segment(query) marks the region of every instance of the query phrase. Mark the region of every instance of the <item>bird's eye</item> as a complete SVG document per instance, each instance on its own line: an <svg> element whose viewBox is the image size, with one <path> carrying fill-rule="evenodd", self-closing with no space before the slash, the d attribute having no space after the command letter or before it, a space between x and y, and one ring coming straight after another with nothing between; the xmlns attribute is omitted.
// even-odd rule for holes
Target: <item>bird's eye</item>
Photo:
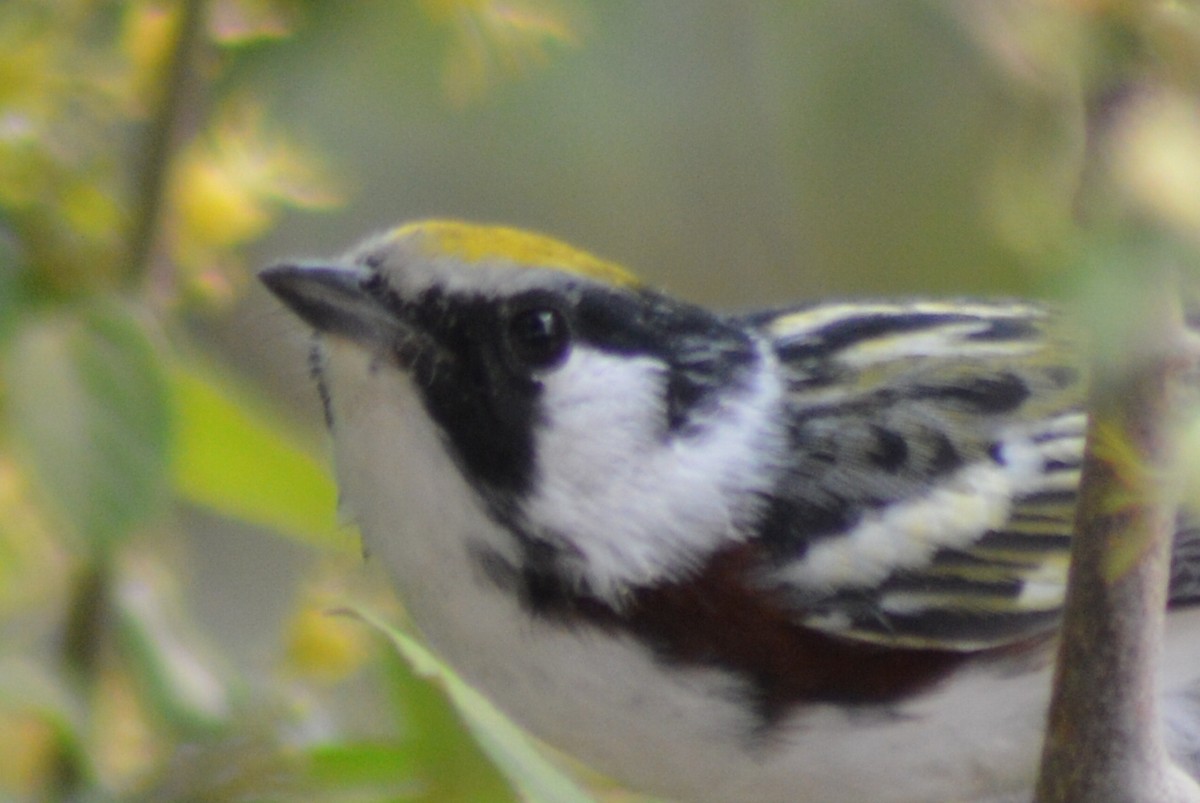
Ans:
<svg viewBox="0 0 1200 803"><path fill-rule="evenodd" d="M565 357L570 347L570 333L564 315L556 309L545 307L534 307L515 312L508 320L508 340L514 356L526 366L539 369L545 369L557 366Z"/></svg>

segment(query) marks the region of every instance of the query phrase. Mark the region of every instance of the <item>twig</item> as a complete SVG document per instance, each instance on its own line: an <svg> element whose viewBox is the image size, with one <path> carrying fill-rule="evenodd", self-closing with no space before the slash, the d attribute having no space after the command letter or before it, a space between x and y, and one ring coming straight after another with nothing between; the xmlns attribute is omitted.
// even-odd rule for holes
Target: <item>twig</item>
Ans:
<svg viewBox="0 0 1200 803"><path fill-rule="evenodd" d="M129 240L127 277L134 282L148 274L158 236L158 229L168 177L173 146L178 141L184 100L194 79L194 56L201 41L207 15L207 0L183 0L178 30L157 103L157 113L148 129L133 209L133 226Z"/></svg>
<svg viewBox="0 0 1200 803"><path fill-rule="evenodd" d="M1184 362L1182 315L1175 284L1167 281L1148 320L1142 322L1141 341L1154 349L1147 359L1138 359L1135 345L1127 368L1117 373L1098 367L1089 407L1090 416L1058 662L1036 800L1040 803L1191 803L1200 800L1200 788L1167 758L1160 719L1157 669L1163 636L1171 549L1175 524L1175 501L1167 480L1173 473L1172 422L1177 420L1172 389Z"/></svg>

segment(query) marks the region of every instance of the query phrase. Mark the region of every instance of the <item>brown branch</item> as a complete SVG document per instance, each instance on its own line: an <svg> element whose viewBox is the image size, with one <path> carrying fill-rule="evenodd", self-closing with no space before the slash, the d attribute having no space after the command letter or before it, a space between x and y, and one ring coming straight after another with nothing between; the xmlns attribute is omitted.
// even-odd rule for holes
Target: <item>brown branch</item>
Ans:
<svg viewBox="0 0 1200 803"><path fill-rule="evenodd" d="M1090 416L1058 662L1036 799L1040 803L1179 803L1200 801L1200 788L1167 758L1160 718L1157 667L1161 652L1175 515L1175 501L1167 479L1174 475L1171 424L1180 417L1173 407L1180 370L1186 366L1182 317L1174 284L1167 282L1142 329L1140 342L1154 349L1146 357L1135 344L1126 369L1113 373L1111 364L1099 365L1089 405Z"/></svg>
<svg viewBox="0 0 1200 803"><path fill-rule="evenodd" d="M159 95L155 100L157 108L154 118L147 131L132 212L132 228L129 240L127 278L135 282L148 274L156 245L163 201L166 191L173 148L180 138L181 119L184 108L183 99L189 95L188 88L193 85L196 53L201 42L207 16L207 0L184 0L175 41Z"/></svg>

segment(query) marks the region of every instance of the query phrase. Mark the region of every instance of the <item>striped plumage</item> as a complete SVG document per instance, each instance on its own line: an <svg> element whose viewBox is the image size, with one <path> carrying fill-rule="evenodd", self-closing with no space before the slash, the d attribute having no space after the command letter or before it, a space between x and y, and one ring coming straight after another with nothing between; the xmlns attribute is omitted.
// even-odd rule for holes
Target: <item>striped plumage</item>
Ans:
<svg viewBox="0 0 1200 803"><path fill-rule="evenodd" d="M1069 353L1069 335L1043 308L1021 303L911 301L831 303L753 317L750 322L771 338L788 380L791 435L796 453L795 482L787 488L782 539L800 548L784 558L794 564L779 571L780 580L798 585L806 623L842 636L910 646L976 650L1011 643L1054 628L1061 600L1085 423L1079 404L1082 392L1081 371L1062 362Z"/></svg>
<svg viewBox="0 0 1200 803"><path fill-rule="evenodd" d="M788 378L793 443L803 465L816 463L790 495L821 509L820 491L827 485L826 513L789 516L797 551L784 559L799 562L779 575L801 587L805 623L842 636L898 645L973 650L1001 646L1054 630L1063 598L1086 423L1081 401L1085 387L1075 334L1047 309L1027 302L920 301L828 303L752 316L748 322L770 336ZM845 542L866 527L862 518L911 515L913 531L889 526L885 541L914 543L929 526L922 513L956 500L938 494L961 472L981 465L990 468L992 485L1008 483L992 509L960 510L962 529L944 525L930 539L938 548L917 551L904 567L894 551L886 557L887 573L867 571L861 553ZM1200 596L1195 556L1200 535L1181 525L1171 587L1172 603L1181 604ZM820 462L849 466L843 474L821 477ZM825 536L835 537L833 546L821 546ZM817 518L828 531L805 523ZM825 570L808 567L824 558Z"/></svg>
<svg viewBox="0 0 1200 803"><path fill-rule="evenodd" d="M325 399L346 513L358 522L368 549L393 571L413 619L448 660L525 726L555 745L642 789L688 800L836 801L926 801L1026 795L1037 756L1066 569L1085 423L1076 337L1056 314L1031 303L966 301L833 302L745 315L720 315L648 289L620 268L544 237L508 229L430 221L376 237L335 263L279 266L263 275L270 288L320 334L314 365ZM1166 661L1171 737L1176 756L1200 769L1200 605L1200 541L1194 529L1180 528L1172 573L1173 628Z"/></svg>

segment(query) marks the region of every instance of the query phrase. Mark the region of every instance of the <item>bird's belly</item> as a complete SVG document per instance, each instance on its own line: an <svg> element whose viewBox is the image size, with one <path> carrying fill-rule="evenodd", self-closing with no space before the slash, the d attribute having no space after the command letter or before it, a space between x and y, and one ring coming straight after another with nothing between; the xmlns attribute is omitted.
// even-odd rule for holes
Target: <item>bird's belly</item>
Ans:
<svg viewBox="0 0 1200 803"><path fill-rule="evenodd" d="M932 695L895 708L842 711L826 705L801 710L763 731L737 678L724 672L662 665L642 643L587 625L572 627L534 617L511 595L486 578L474 556L483 547L513 559L511 539L486 514L453 463L406 377L392 371L373 371L368 354L334 343L326 357L331 389L354 387L354 394L332 396L337 469L347 515L358 522L368 549L394 576L411 615L435 649L468 680L532 733L633 788L688 801L911 801L964 800L1026 787L1037 756L1046 680L992 678L1000 687L984 694L969 684L940 704Z"/></svg>
<svg viewBox="0 0 1200 803"><path fill-rule="evenodd" d="M899 704L848 709L821 704L800 707L764 729L737 677L723 671L665 665L641 642L584 623L573 627L532 616L512 595L488 579L474 556L484 547L516 560L509 537L487 516L453 464L406 379L394 372L371 373L365 357L351 353L331 356L327 371L355 373L353 383L331 382L331 387L355 386L355 396L333 398L339 482L351 515L358 521L368 548L393 574L411 614L433 646L459 672L532 733L636 789L688 801L874 801L1009 800L1027 798L1038 759L1050 674L1048 662L1038 668L991 665L958 673L937 688Z"/></svg>
<svg viewBox="0 0 1200 803"><path fill-rule="evenodd" d="M450 612L431 599L411 599L411 609L436 649L471 682L532 733L633 788L685 801L959 801L1018 796L1030 786L1038 757L1049 678L1047 669L1018 677L986 670L957 677L942 689L895 706L848 710L822 703L802 708L764 730L737 678L721 670L688 669L660 664L642 644L583 626L575 630L532 618L498 590L480 589L477 609Z"/></svg>
<svg viewBox="0 0 1200 803"><path fill-rule="evenodd" d="M1029 787L1038 755L1048 671L1017 678L987 672L969 676L944 689L945 697L933 693L894 707L866 707L848 712L825 704L805 708L764 730L739 679L726 671L663 665L641 641L584 623L572 626L534 616L504 589L487 579L464 544L476 538L489 543L492 524L480 514L436 510L428 495L426 505L414 498L392 500L407 507L408 514L359 512L370 549L391 569L410 613L437 652L516 721L542 739L635 789L685 801L879 801L971 800L1019 793ZM463 529L447 538L449 522ZM401 536L394 523L407 520Z"/></svg>

